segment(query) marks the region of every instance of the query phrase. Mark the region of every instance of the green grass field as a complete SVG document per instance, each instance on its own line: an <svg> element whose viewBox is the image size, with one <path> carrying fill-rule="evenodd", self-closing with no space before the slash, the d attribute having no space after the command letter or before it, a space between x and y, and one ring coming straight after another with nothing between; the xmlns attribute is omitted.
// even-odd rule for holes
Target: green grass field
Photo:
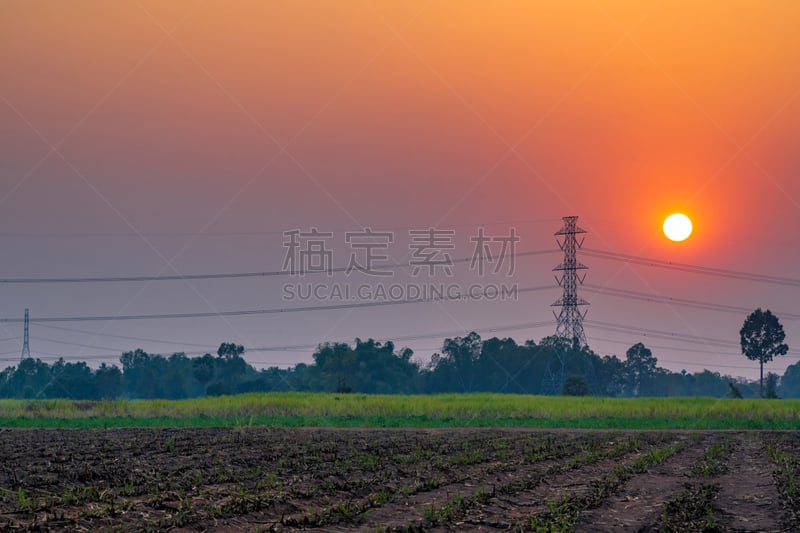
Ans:
<svg viewBox="0 0 800 533"><path fill-rule="evenodd" d="M346 394L272 393L179 400L83 401L59 400L0 400L0 427L119 427L142 426L202 427L221 426L226 427L257 425L277 426L380 427L496 427L652 429L800 429L800 400L734 400L707 398L651 398L635 399L556 397L492 394L457 394L409 396Z"/></svg>

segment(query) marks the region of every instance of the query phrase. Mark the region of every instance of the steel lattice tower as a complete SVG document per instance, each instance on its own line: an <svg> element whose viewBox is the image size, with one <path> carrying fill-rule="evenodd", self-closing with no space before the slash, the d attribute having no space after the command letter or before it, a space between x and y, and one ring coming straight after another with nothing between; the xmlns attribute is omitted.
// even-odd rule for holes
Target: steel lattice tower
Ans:
<svg viewBox="0 0 800 533"><path fill-rule="evenodd" d="M563 288L563 296L551 305L561 308L557 315L554 310L557 321L556 335L582 347L587 344L583 326L583 319L587 311L581 311L581 306L589 306L588 302L578 297L577 290L579 285L583 284L586 274L579 275L577 271L589 268L577 261L577 252L582 246L584 239L578 240L577 235L587 233L576 225L577 216L562 217L564 224L562 228L554 234L559 245L564 254L563 262L553 269L554 272L561 272L561 276L555 276L559 286Z"/></svg>
<svg viewBox="0 0 800 533"><path fill-rule="evenodd" d="M23 343L21 357L21 361L27 358L31 358L29 343L29 309L26 308L24 318L24 330Z"/></svg>

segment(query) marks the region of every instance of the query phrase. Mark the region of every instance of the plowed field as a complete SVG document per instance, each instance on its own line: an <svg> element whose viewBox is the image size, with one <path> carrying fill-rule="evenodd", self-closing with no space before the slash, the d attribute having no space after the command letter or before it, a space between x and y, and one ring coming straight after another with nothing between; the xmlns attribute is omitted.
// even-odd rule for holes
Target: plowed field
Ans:
<svg viewBox="0 0 800 533"><path fill-rule="evenodd" d="M111 531L153 530L206 531L332 530L397 531L495 530L570 531L792 531L800 510L800 434L795 432L646 432L507 430L280 429L251 427L230 429L0 429L1 473L0 530Z"/></svg>

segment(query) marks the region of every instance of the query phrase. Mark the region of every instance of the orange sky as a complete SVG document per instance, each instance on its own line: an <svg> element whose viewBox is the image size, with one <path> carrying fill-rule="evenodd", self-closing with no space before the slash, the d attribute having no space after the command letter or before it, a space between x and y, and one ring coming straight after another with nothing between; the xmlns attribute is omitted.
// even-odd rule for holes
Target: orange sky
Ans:
<svg viewBox="0 0 800 533"><path fill-rule="evenodd" d="M592 248L694 264L788 276L796 273L799 206L800 41L796 35L800 14L798 2L355 2L85 2L7 1L0 6L0 189L2 233L44 233L28 239L4 237L13 254L1 275L157 273L173 254L182 272L279 269L283 252L279 235L256 241L219 238L91 241L47 238L47 234L93 232L134 233L280 231L313 225L333 229L489 224L509 220L540 221L519 227L525 249L550 248L562 215L579 214ZM791 311L797 298L778 287L750 286L650 270L620 275L620 265L592 261L592 281L748 307L767 306ZM16 316L27 301L35 303L44 315L119 311L124 301L145 312L210 305L192 287L177 288L166 301L124 288L111 300L84 287L33 295L18 287L2 298L2 316ZM440 330L481 327L482 310L454 308L415 323L418 312L394 310L384 321L364 322L355 313L337 326L331 316L303 316L315 339L412 333L419 327ZM679 320L673 310L641 308L612 299L594 302L591 317L624 323L641 319L648 328L666 321L676 330L707 321L714 337L734 338L744 317L711 314ZM289 320L266 328L257 323L209 328L210 345L228 335L254 345L309 341ZM258 289L233 287L231 300L216 286L198 291L219 308L275 306L276 286ZM694 218L696 233L684 244L668 243L659 232L663 218L678 209ZM556 293L490 313L502 322L519 322L518 315L546 318ZM546 283L552 257L524 268L521 283ZM598 351L622 353L625 347L605 344L597 333ZM169 328L154 324L142 334L163 337ZM75 309L70 303L80 294L90 309ZM539 339L547 330L511 334ZM384 324L407 322L400 332ZM185 324L182 339L195 333Z"/></svg>

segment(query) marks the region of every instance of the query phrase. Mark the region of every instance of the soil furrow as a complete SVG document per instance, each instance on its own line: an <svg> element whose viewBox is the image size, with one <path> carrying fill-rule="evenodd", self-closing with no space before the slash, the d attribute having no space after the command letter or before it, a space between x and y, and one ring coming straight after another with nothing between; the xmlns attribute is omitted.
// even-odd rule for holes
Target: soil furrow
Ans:
<svg viewBox="0 0 800 533"><path fill-rule="evenodd" d="M705 447L712 438L707 435L701 442L697 442L667 462L636 476L627 482L623 492L612 496L602 505L594 509L584 510L576 527L576 531L595 532L638 532L647 530L658 521L663 505L682 491L694 466L702 461Z"/></svg>
<svg viewBox="0 0 800 533"><path fill-rule="evenodd" d="M750 434L739 437L739 445L730 460L731 468L725 473L714 479L720 488L713 505L714 514L723 529L727 531L750 531L767 532L790 531L790 520L781 503L780 496L773 478L773 467L761 440L754 435Z"/></svg>
<svg viewBox="0 0 800 533"><path fill-rule="evenodd" d="M547 477L539 484L511 496L498 498L480 506L469 514L467 523L472 527L481 528L514 528L527 523L530 517L546 513L558 502L566 498L580 498L588 494L594 487L597 481L613 472L616 468L629 466L636 460L646 456L649 451L667 446L673 439L655 439L651 437L649 443L636 449L615 457L605 458L598 461L591 461L575 470L570 470Z"/></svg>

